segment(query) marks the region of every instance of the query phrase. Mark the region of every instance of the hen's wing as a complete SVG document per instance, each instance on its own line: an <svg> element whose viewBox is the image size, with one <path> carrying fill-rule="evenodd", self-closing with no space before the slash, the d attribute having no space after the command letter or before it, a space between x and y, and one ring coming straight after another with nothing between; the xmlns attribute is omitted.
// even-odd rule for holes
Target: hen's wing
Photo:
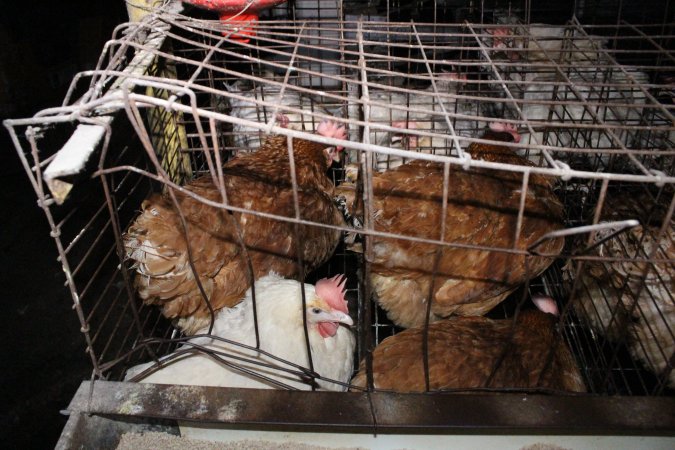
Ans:
<svg viewBox="0 0 675 450"><path fill-rule="evenodd" d="M577 315L592 328L610 342L625 339L631 354L647 368L660 376L668 376L669 385L675 386L675 370L668 373L669 361L675 350L675 302L672 294L675 290L675 266L671 263L675 258L675 223L671 220L661 236L660 232L666 218L670 198L669 194L657 202L645 192L641 190L621 195L610 192L606 199L601 218L604 222L640 218L642 223L607 240L594 249L592 253L609 260L589 261L585 263L583 272L579 274L580 288L575 291L572 303ZM603 241L613 230L595 235L595 242ZM624 260L612 261L608 258L619 258ZM655 261L647 262L652 255Z"/></svg>
<svg viewBox="0 0 675 450"><path fill-rule="evenodd" d="M504 338L510 329L508 321L494 321L481 317L452 318L432 324L429 329L428 346L429 381L431 390L454 389L464 389L488 387L487 383L495 365L503 350ZM376 388L393 390L401 392L425 392L424 364L422 351L423 333L422 328L412 328L386 339L375 349L373 363L374 383ZM512 348L507 353L489 386L494 388L505 387L527 387L528 375L518 348ZM365 386L364 362L352 383L358 386Z"/></svg>
<svg viewBox="0 0 675 450"><path fill-rule="evenodd" d="M213 310L232 306L240 300L250 285L248 258L251 262L255 279L274 271L285 277L304 277L297 264L297 246L301 244L305 272L312 270L329 258L339 241L340 231L315 226L299 225L297 236L293 224L254 214L260 212L294 219L295 211L288 159L284 147L238 157L224 166L224 185L229 205L251 211L251 213L232 212L211 206L182 193L177 193L177 200L187 223L187 235L184 231L178 212L168 198L156 195L145 201L142 213L125 235L125 248L137 269L136 286L141 297L148 303L161 304L166 317L180 319L178 325L190 334L208 324L210 312L197 283L189 263L188 242L191 250L194 266ZM293 143L299 152L296 158L300 219L331 225L342 225L342 218L327 191L331 185L325 174L325 166L303 161L303 146L313 145L305 140ZM221 193L208 175L192 181L186 188L195 194L213 202L222 203ZM285 138L268 140L278 146L285 145ZM239 231L247 249L247 254L240 244Z"/></svg>
<svg viewBox="0 0 675 450"><path fill-rule="evenodd" d="M485 388L530 388L539 387L583 392L585 388L576 364L563 341L554 339L552 323L542 314L534 312L541 319L536 326L531 327L519 321L514 331L512 320L492 320L481 317L456 317L429 325L428 348L429 386L431 390ZM424 374L423 343L423 328L411 328L386 339L377 346L373 354L373 372L375 388L404 392L421 392L426 390ZM357 386L366 387L365 362L361 362L359 371L351 383ZM552 348L554 354L548 355Z"/></svg>
<svg viewBox="0 0 675 450"><path fill-rule="evenodd" d="M532 177L528 189L518 242L514 245L522 185L520 174L474 169L468 171L454 168L450 171L445 240L465 247L443 247L433 291L432 320L452 314L481 315L501 301L521 282L540 273L553 261L549 258L532 257L496 250L501 249L523 251L547 232L561 227L562 206L552 192L548 179ZM442 218L443 167L435 163L415 161L374 177L375 230L434 240L439 240ZM407 327L421 325L424 321L434 267L434 257L437 247L433 245L374 236L375 259L372 272L373 284L380 304L387 310L390 318L399 325ZM556 254L562 250L563 239L545 241L537 250L543 253Z"/></svg>

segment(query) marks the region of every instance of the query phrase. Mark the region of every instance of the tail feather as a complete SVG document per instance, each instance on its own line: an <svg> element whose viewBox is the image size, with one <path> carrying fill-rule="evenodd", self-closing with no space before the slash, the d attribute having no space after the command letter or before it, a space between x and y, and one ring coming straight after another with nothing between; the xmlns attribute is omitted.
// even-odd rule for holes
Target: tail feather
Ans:
<svg viewBox="0 0 675 450"><path fill-rule="evenodd" d="M186 239L177 213L169 202L157 194L143 203L141 213L123 236L126 257L136 272L134 284L140 298L147 304L160 305L165 317L178 320L178 325L189 335L208 325L210 312L202 294L202 288L214 310L235 305L242 297L248 285L247 279L242 279L241 259L234 256L239 247L223 245L223 241L216 241L212 232L199 226L190 226L189 236L194 258L191 265L188 255ZM192 214L200 215L190 209L193 205L182 203L181 207L189 222ZM198 275L201 288L196 281L193 266ZM215 230L219 225L211 223ZM227 268L223 266L229 261ZM241 290L234 287L241 286Z"/></svg>

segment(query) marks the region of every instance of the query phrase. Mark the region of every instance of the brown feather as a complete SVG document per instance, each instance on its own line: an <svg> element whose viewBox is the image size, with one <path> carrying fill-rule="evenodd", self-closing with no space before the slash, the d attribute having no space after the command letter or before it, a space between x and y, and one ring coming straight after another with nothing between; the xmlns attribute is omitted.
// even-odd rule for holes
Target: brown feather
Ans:
<svg viewBox="0 0 675 450"><path fill-rule="evenodd" d="M480 169L466 170L452 165L450 170L445 239L449 243L482 246L490 249L443 247L433 291L431 321L455 314L469 316L484 314L505 298L529 276L534 278L550 265L552 258L524 256L497 250L513 248L522 186L521 175L517 173ZM417 160L383 173L373 174L375 230L407 236L439 240L441 227L443 195L443 164ZM411 241L374 236L372 240L374 259L371 268L371 279L377 299L393 322L402 327L420 326L425 320L437 246ZM532 176L529 183L521 232L515 248L521 251L526 249L545 233L562 227L562 205L553 193L550 181L542 176ZM474 157L524 165L531 164L502 145L472 144L468 150ZM547 254L559 254L565 241L561 238L544 242L537 250ZM340 192L348 198L354 195L344 187Z"/></svg>
<svg viewBox="0 0 675 450"><path fill-rule="evenodd" d="M519 320L493 320L482 317L454 317L429 325L428 348L429 381L431 390L484 388L541 388L579 392L586 391L581 375L574 359L561 336L556 331L555 316L532 310L521 312ZM422 354L423 328L411 328L382 341L373 352L374 388L402 392L425 392L424 362ZM359 371L352 381L355 386L366 387L365 361L361 362Z"/></svg>
<svg viewBox="0 0 675 450"><path fill-rule="evenodd" d="M125 248L138 272L135 282L139 295L147 304L161 304L165 317L181 319L177 323L189 335L209 324L209 309L199 290L189 263L187 245L189 241L196 271L214 310L233 306L239 302L250 285L246 260L236 234L235 222L239 224L253 268L255 280L273 271L284 277L304 278L297 263L296 243L293 224L244 213L232 213L207 205L188 196L177 192L179 206L188 224L187 240L178 214L169 195L154 195L144 202L141 214L129 228L124 237ZM228 202L231 206L293 218L295 213L286 136L270 137L257 152L245 154L225 164L223 168L224 182ZM325 145L295 138L293 144L301 219L332 225L342 225L344 220L332 201L332 184L326 175L328 164L324 151ZM315 269L330 257L339 241L340 231L313 226L299 226L305 272ZM222 203L221 194L209 174L196 179L186 185L186 189L213 202Z"/></svg>

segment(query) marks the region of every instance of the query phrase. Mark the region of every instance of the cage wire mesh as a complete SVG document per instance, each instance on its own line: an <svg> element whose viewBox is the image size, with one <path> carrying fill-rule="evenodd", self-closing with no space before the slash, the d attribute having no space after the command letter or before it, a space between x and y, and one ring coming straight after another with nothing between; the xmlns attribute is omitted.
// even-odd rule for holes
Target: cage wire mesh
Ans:
<svg viewBox="0 0 675 450"><path fill-rule="evenodd" d="M207 14L188 8L181 13L164 5L139 23L121 25L104 49L97 68L77 75L62 106L43 111L32 118L5 122L50 224L97 379L121 380L130 366L170 354L189 339L154 306L138 298L136 276L122 239L139 214L143 201L153 193L175 195L199 177L210 177L222 188L218 167L242 154L256 151L273 133L335 146L341 142L316 132L321 121L332 120L346 128L345 155L328 173L333 185L354 197L356 207L339 228L346 237L329 260L308 275L307 283L338 274L347 275L347 297L357 339L356 361L372 361L372 351L386 338L403 331L372 298L383 295L377 284L377 244L402 242L434 248L427 260L464 248L514 263L513 272L540 259L541 247L566 237L564 246L551 253L538 273L525 272L519 281L503 289L488 318L509 320L531 306L523 300L538 293L553 297L560 308L559 335L572 352L588 393L631 395L671 395L674 384L675 304L673 298L675 109L672 102L674 65L672 11L630 22L614 7L611 15L601 2L559 3L567 21L539 5L486 2L296 2L276 7L244 37L241 24L209 20ZM439 231L457 224L437 213L433 236L416 232L425 226L413 220L386 235L377 210L380 181L403 168L436 167L443 183L439 191L430 186L438 208L451 209L458 178L476 173L509 179L520 189L513 188L511 230L503 240L466 242L461 235L438 236ZM562 225L526 243L522 231L540 180L546 181L562 206ZM498 143L511 156L505 160L477 157L473 150L491 142L482 139L489 126L520 130L520 143ZM264 215L264 211L237 209L221 197L193 200L235 214ZM278 214L271 218L305 227L295 208L290 215ZM431 283L448 281L436 262L430 275ZM317 375L309 369L291 368L306 379ZM202 348L233 366L238 361ZM497 195L476 187L475 196ZM289 182L298 196L294 169ZM424 302L421 315L435 314ZM466 262L464 276L471 276L472 263ZM427 368L435 361L421 355ZM532 22L549 17L548 24Z"/></svg>

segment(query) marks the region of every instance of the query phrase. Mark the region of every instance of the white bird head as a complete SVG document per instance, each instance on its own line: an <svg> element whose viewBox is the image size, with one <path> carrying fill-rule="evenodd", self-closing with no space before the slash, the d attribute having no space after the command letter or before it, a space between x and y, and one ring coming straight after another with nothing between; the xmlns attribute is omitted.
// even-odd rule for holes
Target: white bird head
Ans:
<svg viewBox="0 0 675 450"><path fill-rule="evenodd" d="M307 303L306 314L308 323L312 325L316 325L321 336L325 338L331 337L336 335L340 323L350 326L354 323L348 313L347 302L344 297L344 291L346 282L346 278L342 275L337 276L320 280L316 283L315 288L316 296Z"/></svg>

